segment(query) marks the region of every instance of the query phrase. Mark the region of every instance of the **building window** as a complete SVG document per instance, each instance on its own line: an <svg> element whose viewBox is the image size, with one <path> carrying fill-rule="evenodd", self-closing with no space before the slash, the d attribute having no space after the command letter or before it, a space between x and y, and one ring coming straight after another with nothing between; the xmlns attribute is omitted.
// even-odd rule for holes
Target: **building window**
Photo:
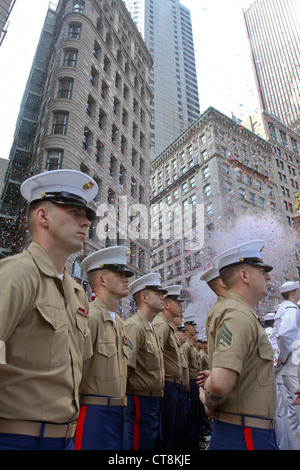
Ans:
<svg viewBox="0 0 300 470"><path fill-rule="evenodd" d="M245 189L241 188L239 188L239 198L240 200L244 200L245 198Z"/></svg>
<svg viewBox="0 0 300 470"><path fill-rule="evenodd" d="M104 153L104 146L101 141L98 140L96 146L96 153L95 155L96 161L99 165L103 159Z"/></svg>
<svg viewBox="0 0 300 470"><path fill-rule="evenodd" d="M73 79L69 78L61 78L59 81L58 98L72 99L71 98L72 91L73 85Z"/></svg>
<svg viewBox="0 0 300 470"><path fill-rule="evenodd" d="M191 188L194 188L195 186L195 177L194 176L190 178L189 183Z"/></svg>
<svg viewBox="0 0 300 470"><path fill-rule="evenodd" d="M182 189L182 194L184 195L187 191L188 189L187 182L185 182L184 184L183 182Z"/></svg>
<svg viewBox="0 0 300 470"><path fill-rule="evenodd" d="M98 82L98 73L94 67L91 68L90 77L90 81L93 86L96 87Z"/></svg>
<svg viewBox="0 0 300 470"><path fill-rule="evenodd" d="M205 186L204 189L205 196L208 197L211 195L211 185L209 184Z"/></svg>
<svg viewBox="0 0 300 470"><path fill-rule="evenodd" d="M84 151L88 151L91 147L92 139L92 134L87 127L84 131L83 138L83 149Z"/></svg>
<svg viewBox="0 0 300 470"><path fill-rule="evenodd" d="M54 170L60 169L61 168L63 152L60 150L50 150L52 151L48 151L47 156L45 170L49 171Z"/></svg>
<svg viewBox="0 0 300 470"><path fill-rule="evenodd" d="M65 135L66 133L67 128L68 114L66 113L55 113L53 118L52 133L53 134L58 134Z"/></svg>
<svg viewBox="0 0 300 470"><path fill-rule="evenodd" d="M104 71L108 74L110 73L111 65L109 58L106 56L105 55L103 65Z"/></svg>
<svg viewBox="0 0 300 470"><path fill-rule="evenodd" d="M208 216L212 216L213 214L213 206L211 202L210 204L208 204L206 209L207 213Z"/></svg>
<svg viewBox="0 0 300 470"><path fill-rule="evenodd" d="M85 4L85 1L81 0L82 1L75 1L73 7L73 12L78 13L83 13Z"/></svg>
<svg viewBox="0 0 300 470"><path fill-rule="evenodd" d="M69 26L68 37L71 38L76 39L80 39L81 28L81 24L75 23L71 23Z"/></svg>
<svg viewBox="0 0 300 470"><path fill-rule="evenodd" d="M77 50L71 49L67 49L66 51L65 49L64 55L63 66L66 66L75 68L76 66L77 54Z"/></svg>
<svg viewBox="0 0 300 470"><path fill-rule="evenodd" d="M119 180L119 184L125 188L126 176L126 171L124 167L122 166L120 166Z"/></svg>
<svg viewBox="0 0 300 470"><path fill-rule="evenodd" d="M90 96L88 96L88 98L86 108L87 113L91 118L93 114L94 105L95 103L92 97Z"/></svg>
<svg viewBox="0 0 300 470"><path fill-rule="evenodd" d="M100 46L96 40L94 43L93 54L95 58L99 60L100 58L101 49Z"/></svg>
<svg viewBox="0 0 300 470"><path fill-rule="evenodd" d="M207 165L204 169L203 167L202 174L203 172L203 178L206 179L210 176L209 169L209 168Z"/></svg>
<svg viewBox="0 0 300 470"><path fill-rule="evenodd" d="M99 110L98 125L99 129L103 131L106 127L107 117L106 113L101 109Z"/></svg>

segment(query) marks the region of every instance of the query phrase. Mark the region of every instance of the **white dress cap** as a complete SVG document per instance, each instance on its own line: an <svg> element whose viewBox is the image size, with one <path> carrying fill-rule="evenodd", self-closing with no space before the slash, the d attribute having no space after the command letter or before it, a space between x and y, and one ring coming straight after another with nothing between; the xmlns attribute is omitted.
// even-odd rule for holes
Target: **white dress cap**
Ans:
<svg viewBox="0 0 300 470"><path fill-rule="evenodd" d="M165 297L168 298L182 302L185 300L180 297L181 289L182 291L182 286L180 285L171 285L173 286L168 286L166 287L167 293Z"/></svg>
<svg viewBox="0 0 300 470"><path fill-rule="evenodd" d="M289 282L285 282L280 288L280 293L284 293L292 291L300 287L300 285L299 281L294 281L296 282L287 281Z"/></svg>
<svg viewBox="0 0 300 470"><path fill-rule="evenodd" d="M239 245L223 252L216 256L214 260L214 265L216 269L220 271L222 268L233 265L238 264L244 263L249 264L253 266L263 267L268 272L274 268L264 263L261 256L261 252L264 246L264 242L261 240L254 240L249 242Z"/></svg>
<svg viewBox="0 0 300 470"><path fill-rule="evenodd" d="M83 261L81 266L84 271L88 273L95 270L107 269L118 272L125 272L127 277L131 277L134 273L127 268L127 257L130 253L130 250L125 246L113 246L115 247L110 247L99 250L87 256Z"/></svg>
<svg viewBox="0 0 300 470"><path fill-rule="evenodd" d="M219 277L219 273L218 269L217 269L213 266L210 268L201 275L200 280L204 281L207 283L208 283L214 279L218 278Z"/></svg>
<svg viewBox="0 0 300 470"><path fill-rule="evenodd" d="M200 333L202 334L198 334L197 337L197 341L202 342L207 342L207 338L205 333Z"/></svg>
<svg viewBox="0 0 300 470"><path fill-rule="evenodd" d="M197 323L195 321L195 315L193 314L188 314L184 316L184 323L192 325L197 325Z"/></svg>
<svg viewBox="0 0 300 470"><path fill-rule="evenodd" d="M129 294L132 295L140 291L147 289L160 291L164 294L168 293L167 292L161 285L160 275L157 273L150 273L139 278L132 282L129 286Z"/></svg>
<svg viewBox="0 0 300 470"><path fill-rule="evenodd" d="M92 210L92 209L86 205L91 202L97 195L98 191L98 187L96 183L91 177L84 173L76 170L63 169L59 170L47 171L36 175L29 178L22 183L20 190L23 197L30 203L45 200L49 200L56 203L77 205Z"/></svg>

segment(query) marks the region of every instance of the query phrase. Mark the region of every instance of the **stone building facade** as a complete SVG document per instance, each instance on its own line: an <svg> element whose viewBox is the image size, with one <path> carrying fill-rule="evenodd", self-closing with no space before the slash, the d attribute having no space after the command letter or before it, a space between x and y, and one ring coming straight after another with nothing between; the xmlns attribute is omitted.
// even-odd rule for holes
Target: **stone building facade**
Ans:
<svg viewBox="0 0 300 470"><path fill-rule="evenodd" d="M149 85L149 71L152 66L152 58L142 38L122 1L61 0L57 6L56 17L43 85L43 90L36 114L33 133L30 141L31 149L27 172L23 177L41 172L61 168L80 170L89 174L97 182L99 190L95 202L99 215L90 231L90 237L83 252L70 260L70 270L75 277L84 278L80 265L82 258L92 251L109 245L124 244L131 248L130 266L138 276L150 270L150 241L137 238L131 243L125 229L126 223L122 218L122 234L119 230L120 206L129 218L135 215L132 208L137 203L149 208L150 202L149 180L150 172L150 125L151 117L149 109L152 95ZM115 227L111 223L110 213L116 216ZM27 221L22 216L22 225Z"/></svg>
<svg viewBox="0 0 300 470"><path fill-rule="evenodd" d="M274 220L289 234L291 229L285 220L282 226L280 190L274 178L273 146L263 138L213 108L209 108L152 162L151 181L152 198L151 207L153 218L153 250L152 269L160 273L165 286L176 283L183 285L188 297L192 279L200 279L200 274L210 267L214 256L222 250L251 238L251 231L264 220ZM268 228L265 233L256 232L257 238L265 237L267 245L272 235ZM242 233L238 234L238 222L243 221ZM170 231L163 234L163 228L170 225ZM277 300L275 295L272 307Z"/></svg>

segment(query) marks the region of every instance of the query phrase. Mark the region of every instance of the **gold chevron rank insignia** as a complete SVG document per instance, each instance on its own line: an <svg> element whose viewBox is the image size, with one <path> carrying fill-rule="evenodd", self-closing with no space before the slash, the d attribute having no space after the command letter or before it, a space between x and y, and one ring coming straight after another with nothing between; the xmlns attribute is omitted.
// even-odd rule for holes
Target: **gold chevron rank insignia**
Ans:
<svg viewBox="0 0 300 470"><path fill-rule="evenodd" d="M224 351L232 347L233 334L229 328L227 326L225 322L224 323L217 336L216 343L216 350L220 351Z"/></svg>

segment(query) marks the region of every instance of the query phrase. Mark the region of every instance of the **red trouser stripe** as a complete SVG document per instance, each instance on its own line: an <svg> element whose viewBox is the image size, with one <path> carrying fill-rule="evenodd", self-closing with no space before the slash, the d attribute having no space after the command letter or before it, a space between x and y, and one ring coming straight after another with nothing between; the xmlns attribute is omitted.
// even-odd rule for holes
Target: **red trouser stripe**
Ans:
<svg viewBox="0 0 300 470"><path fill-rule="evenodd" d="M252 435L252 428L246 428L245 426L244 430L244 434L247 450L255 450L254 447Z"/></svg>
<svg viewBox="0 0 300 470"><path fill-rule="evenodd" d="M135 409L134 429L134 435L133 450L138 450L139 448L139 430L140 412L140 408L139 397L135 396L134 395Z"/></svg>
<svg viewBox="0 0 300 470"><path fill-rule="evenodd" d="M81 406L79 415L77 423L75 438L74 442L75 450L81 450L82 448L82 442L83 432L86 415L87 410L87 406Z"/></svg>

